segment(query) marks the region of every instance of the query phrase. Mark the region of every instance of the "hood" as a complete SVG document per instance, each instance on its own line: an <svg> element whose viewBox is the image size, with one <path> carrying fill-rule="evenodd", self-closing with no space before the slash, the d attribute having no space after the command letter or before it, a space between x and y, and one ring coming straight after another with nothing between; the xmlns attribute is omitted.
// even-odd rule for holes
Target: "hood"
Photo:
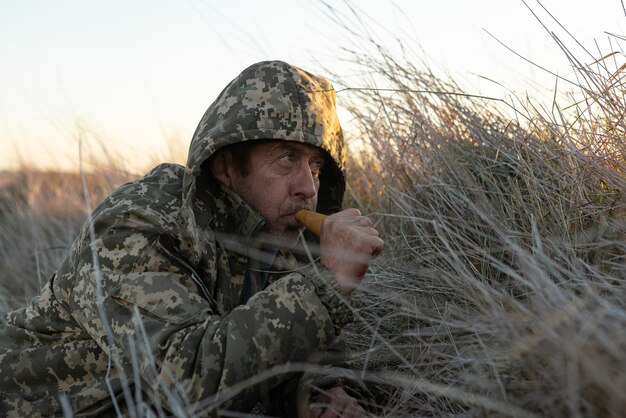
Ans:
<svg viewBox="0 0 626 418"><path fill-rule="evenodd" d="M346 150L341 127L336 113L334 88L327 80L282 61L266 61L253 64L228 84L204 114L194 134L190 147L183 183L183 205L189 208L194 201L203 164L221 147L240 142L267 139L277 139L305 143L319 147L328 152L334 164L327 164L320 175L320 187L317 210L323 213L332 213L340 210L345 188L345 172Z"/></svg>

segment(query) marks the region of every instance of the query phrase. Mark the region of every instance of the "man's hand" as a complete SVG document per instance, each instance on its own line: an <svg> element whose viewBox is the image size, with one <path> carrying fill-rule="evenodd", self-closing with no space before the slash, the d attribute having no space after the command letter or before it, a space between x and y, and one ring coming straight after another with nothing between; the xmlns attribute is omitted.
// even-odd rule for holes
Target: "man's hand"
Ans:
<svg viewBox="0 0 626 418"><path fill-rule="evenodd" d="M321 261L335 276L344 294L350 293L360 283L368 268L371 259L379 253L382 249L384 242L368 217L362 215L358 209L348 209L329 216L322 223L320 240L321 248Z"/></svg>
<svg viewBox="0 0 626 418"><path fill-rule="evenodd" d="M334 387L312 399L303 418L360 418L367 417L366 413L356 400L346 393L342 387Z"/></svg>

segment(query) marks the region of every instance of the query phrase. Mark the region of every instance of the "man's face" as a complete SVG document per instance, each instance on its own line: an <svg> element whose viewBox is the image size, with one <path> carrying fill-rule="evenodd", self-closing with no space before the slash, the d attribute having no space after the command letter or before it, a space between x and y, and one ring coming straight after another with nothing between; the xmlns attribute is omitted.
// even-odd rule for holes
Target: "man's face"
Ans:
<svg viewBox="0 0 626 418"><path fill-rule="evenodd" d="M319 148L310 145L289 141L277 140L275 141L263 141L253 147L250 152L248 176L243 176L238 170L230 169L227 187L229 187L262 215L268 221L264 231L292 243L297 240L302 225L295 220L294 213L303 208L314 210L317 204L320 171L325 160L323 151Z"/></svg>

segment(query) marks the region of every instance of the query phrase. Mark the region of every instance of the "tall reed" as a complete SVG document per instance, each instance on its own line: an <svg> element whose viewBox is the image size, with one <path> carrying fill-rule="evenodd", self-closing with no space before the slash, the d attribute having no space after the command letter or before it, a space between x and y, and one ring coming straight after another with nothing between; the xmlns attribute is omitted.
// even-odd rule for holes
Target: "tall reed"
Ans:
<svg viewBox="0 0 626 418"><path fill-rule="evenodd" d="M626 245L624 88L623 67L600 60L590 67L576 62L579 90L555 99L550 114L517 100L513 119L508 104L469 95L450 81L445 81L376 45L374 53L353 52L352 61L378 76L375 82L349 91L349 106L358 130L350 135L366 141L366 150L352 162L351 200L375 219L387 242L386 250L375 263L359 298L359 320L350 331L350 343L364 376L383 374L375 391L386 416L489 415L493 413L516 416L620 416L626 408Z"/></svg>

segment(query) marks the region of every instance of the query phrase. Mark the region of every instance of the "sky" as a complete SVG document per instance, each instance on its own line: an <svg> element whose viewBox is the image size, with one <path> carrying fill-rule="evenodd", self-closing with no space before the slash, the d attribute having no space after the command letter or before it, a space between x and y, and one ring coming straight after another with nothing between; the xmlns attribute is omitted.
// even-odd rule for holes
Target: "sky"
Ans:
<svg viewBox="0 0 626 418"><path fill-rule="evenodd" d="M626 20L622 0L525 0L528 7L520 0L384 0L326 1L342 14L338 22L332 20L324 3L313 0L244 1L182 0L0 0L0 170L16 169L25 164L45 169L77 170L80 166L88 168L90 156L123 160L139 171L158 161L184 162L187 146L201 116L225 85L250 63L270 59L281 59L324 76L324 69L348 78L352 74L342 48L358 45L342 24L358 30L362 21L379 42L395 50L398 38L419 57L462 83L468 93L504 97L511 91L550 95L556 78L523 60L521 56L563 76L572 75L567 60L533 13L575 49L577 44L564 32L559 23L587 49L604 53L612 51L606 32L626 36ZM350 117L341 108L341 97L337 97L342 121ZM357 7L359 19L350 14L350 6ZM552 20L542 5L559 21Z"/></svg>

